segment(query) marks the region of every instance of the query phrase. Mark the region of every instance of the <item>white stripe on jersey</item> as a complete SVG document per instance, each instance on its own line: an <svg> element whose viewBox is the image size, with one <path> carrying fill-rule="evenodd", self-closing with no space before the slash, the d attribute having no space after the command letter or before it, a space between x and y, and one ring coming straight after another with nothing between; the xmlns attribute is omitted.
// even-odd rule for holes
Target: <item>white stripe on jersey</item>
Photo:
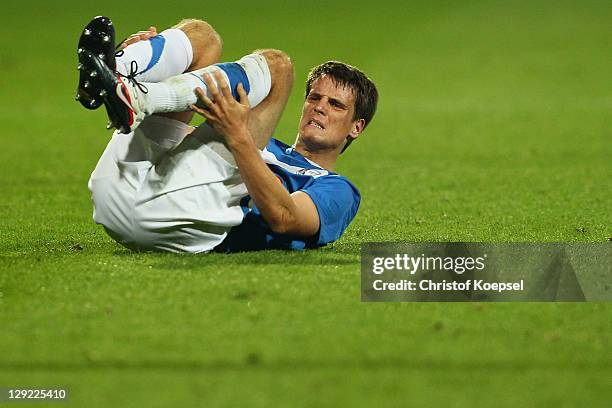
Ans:
<svg viewBox="0 0 612 408"><path fill-rule="evenodd" d="M312 169L290 165L286 163L279 161L275 155L271 152L265 148L260 154L265 163L272 164L278 166L291 173L296 174L306 175L311 177L316 178L323 176L329 175L329 171L320 168Z"/></svg>

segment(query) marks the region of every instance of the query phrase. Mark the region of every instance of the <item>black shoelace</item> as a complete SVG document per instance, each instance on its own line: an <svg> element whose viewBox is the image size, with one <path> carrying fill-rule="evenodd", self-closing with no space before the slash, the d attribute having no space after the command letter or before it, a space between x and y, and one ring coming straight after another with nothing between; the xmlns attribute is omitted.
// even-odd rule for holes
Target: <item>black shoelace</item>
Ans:
<svg viewBox="0 0 612 408"><path fill-rule="evenodd" d="M136 61L132 60L130 64L130 70L128 75L124 75L117 71L118 75L126 79L139 89L142 93L147 94L149 89L135 78L135 77L141 73L138 70L138 65ZM122 49L115 52L115 59L124 55L124 50ZM119 47L127 38L122 41L116 46Z"/></svg>

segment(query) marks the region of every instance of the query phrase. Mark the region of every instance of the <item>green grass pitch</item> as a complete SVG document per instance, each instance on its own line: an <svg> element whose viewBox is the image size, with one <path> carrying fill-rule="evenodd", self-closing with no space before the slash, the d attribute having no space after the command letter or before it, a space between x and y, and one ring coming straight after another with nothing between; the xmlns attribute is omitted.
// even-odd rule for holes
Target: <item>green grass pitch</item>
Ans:
<svg viewBox="0 0 612 408"><path fill-rule="evenodd" d="M365 241L606 241L612 234L612 40L612 7L608 1L412 2L369 1L333 2L118 2L10 2L3 4L0 28L0 166L0 387L69 387L69 406L92 407L127 406L247 406L251 407L316 406L475 406L532 407L608 406L612 397L612 305L604 303L566 304L368 304L360 302L359 247ZM233 60L256 48L280 48L293 57L297 84L276 135L283 141L293 142L303 96L302 82L309 68L327 59L340 59L362 67L379 85L381 100L375 121L342 158L337 169L359 185L363 199L359 215L339 242L319 251L192 256L132 253L117 245L92 221L87 179L108 139L104 111L86 112L73 99L77 79L75 47L81 27L98 13L113 18L120 38L152 24L164 29L186 16L207 19L225 40L224 60Z"/></svg>

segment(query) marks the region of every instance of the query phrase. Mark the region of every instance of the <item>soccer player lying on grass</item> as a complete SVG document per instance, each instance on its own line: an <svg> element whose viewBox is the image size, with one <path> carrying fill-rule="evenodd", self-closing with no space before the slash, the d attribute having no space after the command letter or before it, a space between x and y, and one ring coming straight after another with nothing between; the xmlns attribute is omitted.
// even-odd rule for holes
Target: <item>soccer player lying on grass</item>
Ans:
<svg viewBox="0 0 612 408"><path fill-rule="evenodd" d="M158 35L154 26L127 39L119 53L114 50L114 29L108 17L97 17L88 24L80 37L78 50L80 77L77 98L87 109L95 109L104 104L110 120L109 126L117 128L91 176L89 183L94 207L94 220L103 226L113 239L131 249L198 253L214 250L231 252L248 250L315 248L337 240L355 216L360 202L359 192L353 184L332 171L338 156L363 131L374 115L378 96L375 86L360 70L340 62L328 62L312 69L306 84L306 97L294 146L289 146L271 137L286 105L293 83L293 67L286 54L277 50L258 50L232 63L218 63L222 47L220 38L210 25L200 20L186 20ZM196 129L188 125L195 111L208 120Z"/></svg>

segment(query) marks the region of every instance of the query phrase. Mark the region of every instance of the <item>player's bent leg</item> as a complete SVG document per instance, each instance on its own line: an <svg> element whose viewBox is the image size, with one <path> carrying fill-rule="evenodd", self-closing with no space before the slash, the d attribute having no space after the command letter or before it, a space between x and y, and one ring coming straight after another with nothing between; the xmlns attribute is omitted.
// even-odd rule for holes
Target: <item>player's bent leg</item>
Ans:
<svg viewBox="0 0 612 408"><path fill-rule="evenodd" d="M218 62L221 53L222 43L221 38L209 24L203 21L194 19L183 20L173 27L147 40L140 40L115 53L115 30L110 18L99 16L91 20L81 33L78 45L79 69L79 84L76 98L86 109L96 109L102 105L102 100L91 85L90 71L86 69L84 61L86 51L99 57L112 71L116 71L125 77L131 77L146 82L158 82L186 71L200 68Z"/></svg>
<svg viewBox="0 0 612 408"><path fill-rule="evenodd" d="M193 56L191 64L184 72L194 71L219 62L221 56L223 43L220 36L209 23L201 20L193 19L184 19L172 28L182 30L190 40L193 52Z"/></svg>
<svg viewBox="0 0 612 408"><path fill-rule="evenodd" d="M272 123L268 127L274 129L286 100L281 91L284 87L290 90L290 86L282 86L292 82L292 72L289 60L282 52L274 50L266 50L246 56L234 63L217 64L188 73L170 78L162 83L142 83L135 78L146 73L132 72L128 75L115 74L103 53L96 54L94 44L88 41L87 46L79 47L81 78L86 77L85 87L91 100L87 107L95 108L101 99L104 103L110 120L108 127L115 127L123 133L128 133L134 130L144 118L156 113L187 112L197 101L194 91L196 87L205 87L202 76L219 70L237 99L237 85L241 82L247 91L251 106L255 107L267 97L272 87L272 74L268 65L272 66L277 84L269 105L281 105L280 109L273 109L276 113L271 121L263 120L259 123ZM210 52L198 52L197 62L190 64L192 68L218 58L221 46L220 39L208 24L197 20L190 20L179 23L179 30L186 37L182 29L191 33L194 43L218 44L212 47ZM190 114L174 115L174 118L187 123L190 119ZM268 131L266 135L256 138L265 140L257 145L264 146L272 131ZM106 25L112 28L110 20L103 18ZM133 49L140 43L135 43L125 49ZM95 38L109 37L106 32ZM89 32L87 27L84 34Z"/></svg>
<svg viewBox="0 0 612 408"><path fill-rule="evenodd" d="M257 53L248 55L233 63L218 64L199 70L170 78L160 83L142 83L131 77L127 78L116 75L96 56L85 51L84 63L86 71L90 73L91 85L103 100L107 110L111 124L124 133L128 133L137 128L144 118L156 113L177 112L182 112L190 110L192 105L198 103L195 91L196 87L207 88L202 76L219 71L223 80L229 85L235 98L238 98L237 86L242 83L247 93L251 106L257 106L269 94L271 87L271 76L265 56Z"/></svg>
<svg viewBox="0 0 612 408"><path fill-rule="evenodd" d="M254 50L254 54L262 55L265 59L271 76L271 87L269 93L263 101L253 108L249 121L249 130L253 137L258 148L263 149L267 144L273 134L285 108L292 89L294 78L293 65L289 57L285 52L274 49Z"/></svg>
<svg viewBox="0 0 612 408"><path fill-rule="evenodd" d="M213 69L221 69L225 73L234 92L238 83L243 82L247 84L246 88L249 92L249 101L254 108L249 121L249 129L259 149L263 149L267 144L277 125L290 95L294 78L292 62L285 52L273 49L257 50L234 63L225 63L193 72L194 75L201 75ZM235 164L233 156L221 135L216 134L212 128L206 128L205 132L208 146L216 153L230 163ZM179 114L175 113L171 117L176 119ZM194 134L199 134L199 128ZM189 114L192 112L185 112L182 114ZM244 71L242 75L238 70ZM182 120L186 123L190 122Z"/></svg>
<svg viewBox="0 0 612 408"><path fill-rule="evenodd" d="M220 68L226 77L233 94L237 98L236 85L243 82L248 93L250 105L254 107L249 122L249 129L259 149L263 149L270 139L278 123L289 98L292 88L294 76L292 63L287 54L282 51L273 49L257 50L234 63L217 64L191 73L201 79L204 74ZM207 129L206 133L209 147L227 161L233 164L234 159L222 136L218 135L211 129Z"/></svg>
<svg viewBox="0 0 612 408"><path fill-rule="evenodd" d="M175 26L147 40L137 42L129 45L119 52L120 55L117 59L117 71L125 76L131 76L142 82L159 82L176 75L192 70L196 67L203 67L217 62L221 54L222 45L221 38L209 24L201 20L190 19L182 21Z"/></svg>
<svg viewBox="0 0 612 408"><path fill-rule="evenodd" d="M268 143L279 121L290 95L293 83L293 66L287 54L282 51L273 49L257 50L238 61L244 66L248 76L249 88L259 88L259 94L253 95L251 99L255 100L256 104L251 113L248 126L258 148L262 150ZM223 137L219 135L211 128L206 128L204 134L208 147L231 164L235 164L234 158ZM195 136L199 134L204 125L193 133ZM259 65L265 65L261 69L254 68Z"/></svg>
<svg viewBox="0 0 612 408"><path fill-rule="evenodd" d="M192 46L193 54L192 62L185 72L198 70L214 64L219 63L222 50L222 39L212 26L204 21L193 19L184 19L172 28L182 30L190 40ZM159 113L157 115L166 117L186 123L190 123L194 114L192 111L179 112Z"/></svg>

